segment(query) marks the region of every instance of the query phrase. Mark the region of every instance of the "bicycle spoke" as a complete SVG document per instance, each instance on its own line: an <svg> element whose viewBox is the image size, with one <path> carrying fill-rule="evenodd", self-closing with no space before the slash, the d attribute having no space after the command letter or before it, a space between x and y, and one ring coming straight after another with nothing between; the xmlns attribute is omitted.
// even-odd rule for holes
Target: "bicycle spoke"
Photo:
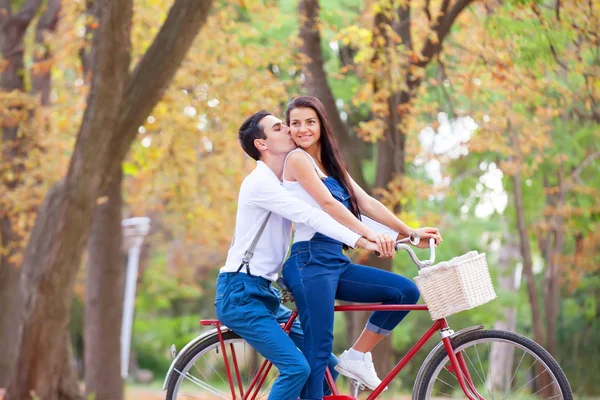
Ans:
<svg viewBox="0 0 600 400"><path fill-rule="evenodd" d="M503 399L504 400L507 398L507 394L512 385L512 383L523 360L526 354L526 353L523 349L523 354L521 358L509 383L507 386Z"/></svg>
<svg viewBox="0 0 600 400"><path fill-rule="evenodd" d="M217 341L198 351L193 357L189 358L173 372L175 382L171 381L168 390L170 394L167 398L171 400L181 399L230 400L235 396L231 392L231 384L233 384L236 400L244 399L240 394L242 390L246 396L256 394L255 400L265 400L269 395L273 379L277 377L276 369L265 375L266 369L262 371L264 381L259 388L256 384L251 392L247 390L254 379L258 383L261 379L256 372L266 360L253 351L245 340L230 332L224 339L225 345L230 354L227 354L227 361L230 367L231 376L226 374L225 361L221 347L221 342ZM234 353L237 364L237 370L233 361Z"/></svg>
<svg viewBox="0 0 600 400"><path fill-rule="evenodd" d="M477 367L475 367L469 356L467 352L463 352L466 356L476 373L483 385L485 386L485 382L484 382L482 377L479 374L479 370L478 372ZM461 373L463 374L463 377L466 381L466 377L465 373ZM480 363L481 365L481 362ZM486 389L487 391L487 388ZM489 394L489 391L488 392Z"/></svg>
<svg viewBox="0 0 600 400"><path fill-rule="evenodd" d="M545 372L547 371L545 370L541 372L533 378L531 379L526 383L520 387L520 388L513 392L513 393L517 393L518 392L522 389L527 386L533 381L536 379ZM534 361L534 364L531 366L535 365L536 362L537 364L537 361ZM530 368L531 370L531 367Z"/></svg>
<svg viewBox="0 0 600 400"><path fill-rule="evenodd" d="M278 374L276 373L274 373L272 377L269 380L266 385L267 386L263 385L263 386L261 389L262 394L260 398L262 398L266 395L268 395L268 393L263 392L265 387L266 387L270 388L270 384L277 378Z"/></svg>
<svg viewBox="0 0 600 400"><path fill-rule="evenodd" d="M485 376L485 372L484 372L482 363L478 350L477 345L474 345L475 349L479 362L481 369L482 375ZM493 399L493 395L487 387L487 382L483 381L483 380L481 377L482 383L483 384L486 390L492 397ZM493 387L492 390L493 392Z"/></svg>
<svg viewBox="0 0 600 400"><path fill-rule="evenodd" d="M490 377L494 377L492 369L493 363L491 351L491 343L488 343L488 363L489 373ZM494 395L494 382L490 382L490 385L492 400L495 400ZM490 378L486 377L486 381L485 385L487 386L487 384Z"/></svg>
<svg viewBox="0 0 600 400"><path fill-rule="evenodd" d="M455 397L449 394L444 392L440 392L440 394L446 395L450 398L455 398Z"/></svg>
<svg viewBox="0 0 600 400"><path fill-rule="evenodd" d="M224 379L218 371L214 368L212 364L210 366L211 368L217 375L225 385L227 387L229 387L229 382ZM223 360L226 358L225 355L221 356L218 355L221 350L217 350L216 354L213 354L218 360L223 359Z"/></svg>
<svg viewBox="0 0 600 400"><path fill-rule="evenodd" d="M208 384L189 374L189 373L185 374L178 370L174 370L178 373L195 384L203 389L207 390L223 399L227 399L224 397L224 393Z"/></svg>
<svg viewBox="0 0 600 400"><path fill-rule="evenodd" d="M533 367L536 363L537 361L534 360L534 361L527 370L526 370L524 375L527 376L527 374ZM515 393L528 384L529 382L519 388L517 391L512 391L508 394L513 395L511 394ZM515 382L515 387L517 386ZM533 379L535 379L534 377ZM517 381L518 383L518 380Z"/></svg>
<svg viewBox="0 0 600 400"><path fill-rule="evenodd" d="M485 398L490 400L499 399L516 398L520 400L531 400L545 396L554 399L571 400L572 395L564 374L551 355L527 338L512 332L497 330L484 330L466 333L453 339L454 352L459 362L456 370L450 367L449 357L444 348L439 348L430 363L417 388L416 398L434 399L438 396L449 397L453 394L463 399L472 395L480 398L485 393ZM467 385L464 389L456 384L461 377L459 370ZM516 348L523 352L519 358ZM485 386L485 392L480 386ZM454 378L447 378L446 374ZM558 389L559 395L554 391Z"/></svg>
<svg viewBox="0 0 600 400"><path fill-rule="evenodd" d="M545 386L539 389L534 393L533 393L523 400L526 400L532 396L536 395L538 393L554 383L554 381L551 382Z"/></svg>
<svg viewBox="0 0 600 400"><path fill-rule="evenodd" d="M454 389L454 390L458 390L457 388L446 382L440 378L438 377L439 378L435 378L438 380L450 387ZM452 376L454 376L453 374Z"/></svg>

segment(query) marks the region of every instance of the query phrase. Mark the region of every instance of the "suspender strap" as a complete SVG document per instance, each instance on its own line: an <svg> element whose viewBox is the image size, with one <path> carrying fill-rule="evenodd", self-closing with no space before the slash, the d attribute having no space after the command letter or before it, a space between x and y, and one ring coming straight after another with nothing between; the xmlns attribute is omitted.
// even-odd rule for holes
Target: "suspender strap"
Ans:
<svg viewBox="0 0 600 400"><path fill-rule="evenodd" d="M250 276L252 276L249 266L250 259L252 258L254 250L260 238L263 233L269 219L272 213L270 211L267 216L248 249L245 253L241 263L238 269L235 274L239 273L245 265L246 273Z"/></svg>

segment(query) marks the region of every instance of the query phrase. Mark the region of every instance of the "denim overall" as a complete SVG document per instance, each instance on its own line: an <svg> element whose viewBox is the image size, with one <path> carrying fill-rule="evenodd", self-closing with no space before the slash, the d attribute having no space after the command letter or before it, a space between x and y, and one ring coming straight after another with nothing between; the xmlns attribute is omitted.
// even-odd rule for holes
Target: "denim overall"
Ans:
<svg viewBox="0 0 600 400"><path fill-rule="evenodd" d="M343 252L343 244L317 232L310 240L294 243L291 249L291 253L283 268L283 278L292 292L298 307L304 334L304 338L302 350L312 370L299 398L303 400L321 400L323 396L323 380L333 342L334 304L336 299L350 302L394 304L416 304L419 298L418 288L412 280L390 272L370 267L354 264ZM365 328L382 335L388 335L409 312L374 311ZM327 177L322 180L333 196L346 207L350 208L350 197L346 189L333 177Z"/></svg>

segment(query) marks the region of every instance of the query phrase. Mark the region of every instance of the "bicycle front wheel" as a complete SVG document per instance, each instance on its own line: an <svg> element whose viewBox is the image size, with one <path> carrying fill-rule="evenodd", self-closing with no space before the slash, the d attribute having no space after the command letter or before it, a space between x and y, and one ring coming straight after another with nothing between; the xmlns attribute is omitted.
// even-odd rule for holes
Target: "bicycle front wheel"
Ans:
<svg viewBox="0 0 600 400"><path fill-rule="evenodd" d="M208 337L184 355L176 364L168 382L166 400L179 400L186 399L211 400L218 399L229 400L234 398L232 394L232 387L235 392L235 399L264 399L268 398L271 386L278 375L277 369L269 363L244 340L232 331L222 333L224 340L230 374L228 375L218 335Z"/></svg>
<svg viewBox="0 0 600 400"><path fill-rule="evenodd" d="M486 399L546 399L573 400L571 388L565 375L558 364L546 350L532 340L513 332L498 330L482 330L470 332L452 339L452 345L455 353L463 365L463 375L480 396ZM467 398L461 387L455 374L452 370L448 354L442 346L433 357L427 366L417 393L416 399L446 398Z"/></svg>

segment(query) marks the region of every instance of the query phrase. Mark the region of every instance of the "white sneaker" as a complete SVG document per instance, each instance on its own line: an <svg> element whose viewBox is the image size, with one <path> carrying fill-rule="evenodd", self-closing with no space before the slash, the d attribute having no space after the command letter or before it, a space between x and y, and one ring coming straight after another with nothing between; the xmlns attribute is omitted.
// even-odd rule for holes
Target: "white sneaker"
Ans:
<svg viewBox="0 0 600 400"><path fill-rule="evenodd" d="M383 382L378 377L372 361L372 357L370 352L365 353L362 360L350 360L347 355L347 351L344 351L338 360L338 363L334 370L347 377L356 380L371 390L373 390ZM387 390L387 386L386 388L383 390Z"/></svg>

